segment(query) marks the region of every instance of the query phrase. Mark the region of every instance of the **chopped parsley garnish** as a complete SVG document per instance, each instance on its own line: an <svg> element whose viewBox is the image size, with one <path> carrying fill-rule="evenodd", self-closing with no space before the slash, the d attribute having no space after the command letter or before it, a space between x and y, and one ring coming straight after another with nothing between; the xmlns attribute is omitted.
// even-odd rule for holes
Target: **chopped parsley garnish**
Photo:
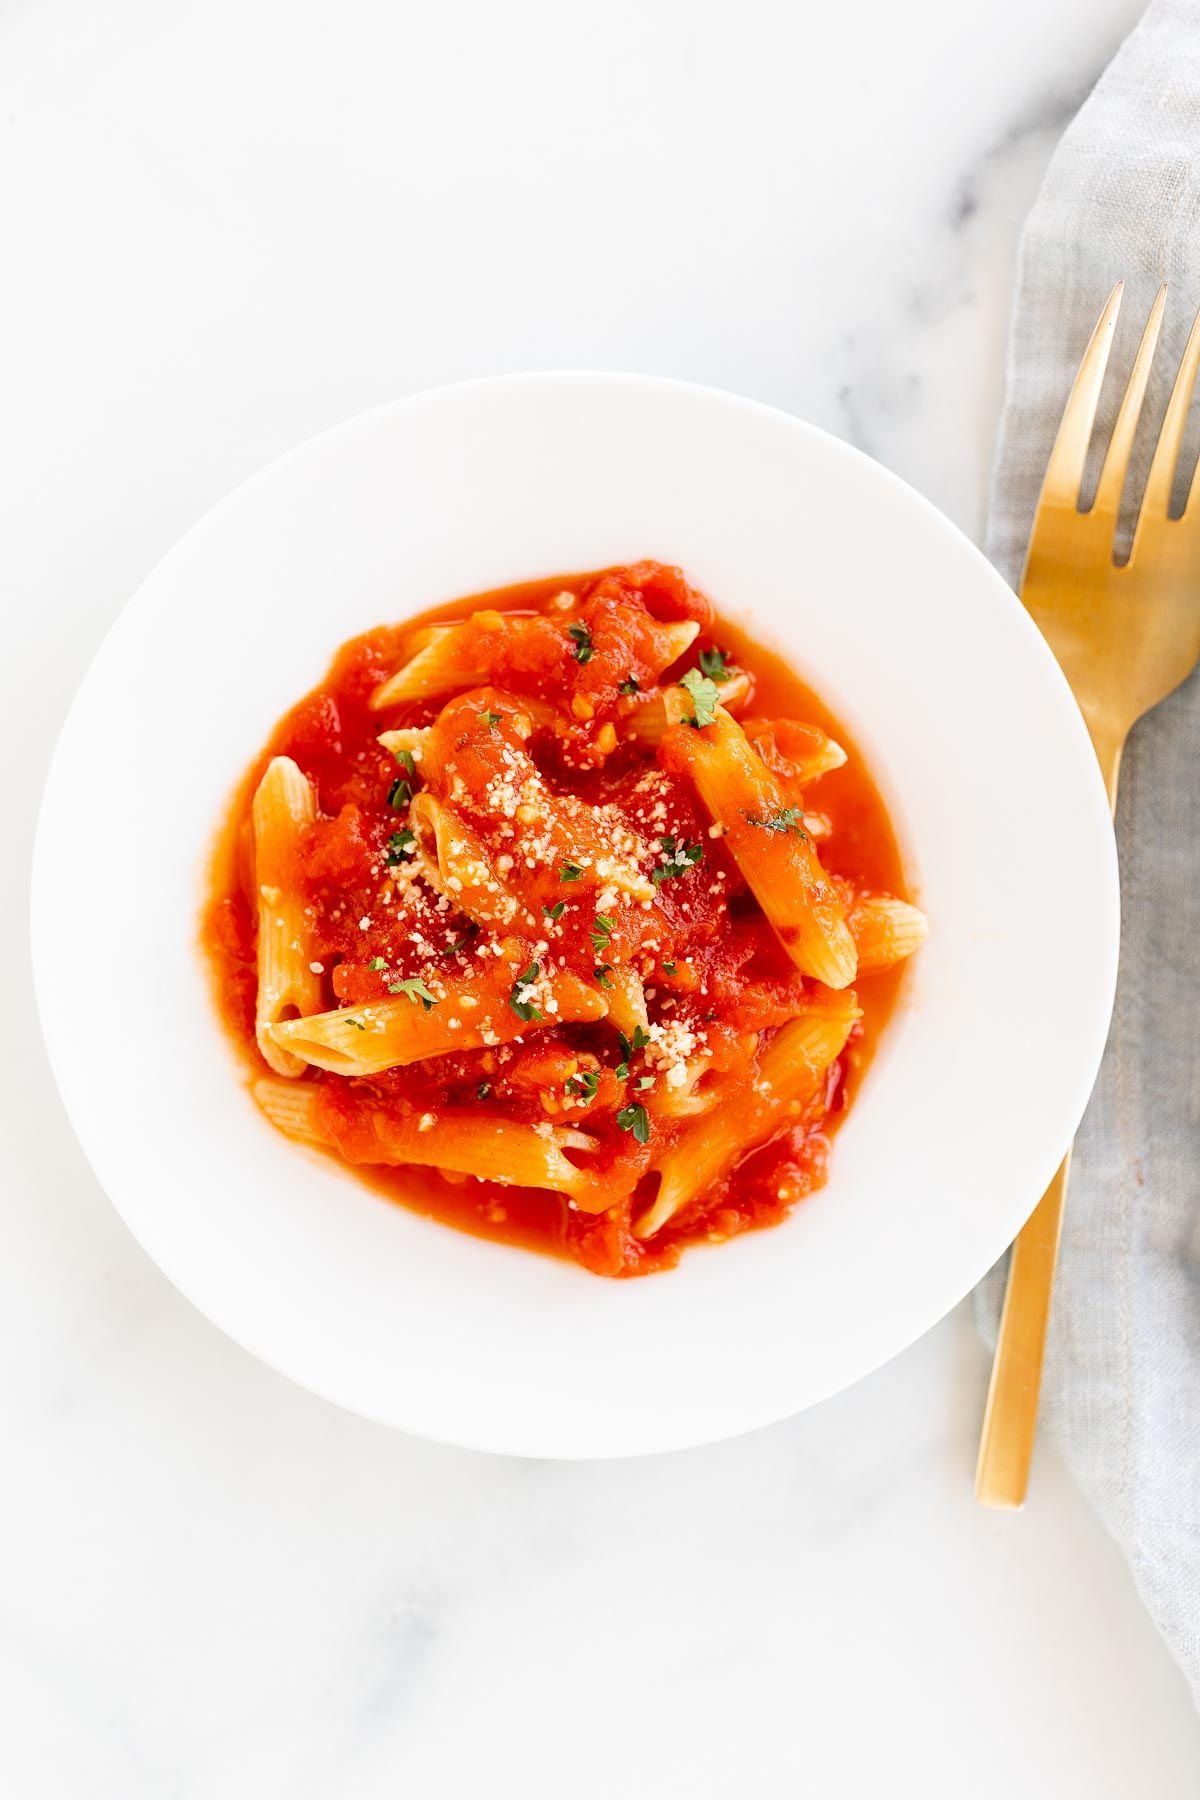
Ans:
<svg viewBox="0 0 1200 1800"><path fill-rule="evenodd" d="M568 1078L564 1085L567 1094L587 1100L594 1098L599 1084L599 1072L595 1070L586 1070Z"/></svg>
<svg viewBox="0 0 1200 1800"><path fill-rule="evenodd" d="M385 959L379 956L375 956L368 964L368 968L372 971L379 971L385 969L387 966Z"/></svg>
<svg viewBox="0 0 1200 1800"><path fill-rule="evenodd" d="M674 976L677 972L677 963L674 961L662 961L661 966L664 973L669 976Z"/></svg>
<svg viewBox="0 0 1200 1800"><path fill-rule="evenodd" d="M645 1106L639 1103L627 1106L619 1111L616 1116L616 1121L619 1128L625 1131L631 1131L636 1141L643 1145L647 1143L650 1135L650 1120Z"/></svg>
<svg viewBox="0 0 1200 1800"><path fill-rule="evenodd" d="M561 864L559 875L560 883L574 882L581 878L583 871L581 867L571 862Z"/></svg>
<svg viewBox="0 0 1200 1800"><path fill-rule="evenodd" d="M596 914L593 927L589 934L594 952L598 957L604 954L608 947L615 921L603 914Z"/></svg>
<svg viewBox="0 0 1200 1800"><path fill-rule="evenodd" d="M348 1016L345 1021L346 1024L352 1026L360 1031L365 1032L366 1028L365 1023L354 1017Z"/></svg>
<svg viewBox="0 0 1200 1800"><path fill-rule="evenodd" d="M438 1001L436 996L432 994L420 978L407 978L388 986L388 993L405 995L414 1006L419 1001L425 1010L430 1010Z"/></svg>
<svg viewBox="0 0 1200 1800"><path fill-rule="evenodd" d="M412 848L416 841L414 832L408 828L404 828L390 835L387 841L385 860L389 867L394 867L410 855Z"/></svg>
<svg viewBox="0 0 1200 1800"><path fill-rule="evenodd" d="M592 657L594 649L589 628L585 623L577 623L568 627L568 635L575 641L574 658L580 664L586 664Z"/></svg>
<svg viewBox="0 0 1200 1800"><path fill-rule="evenodd" d="M490 1082L483 1081L478 1085L476 1092L476 1099L481 1100L486 1099L492 1090Z"/></svg>
<svg viewBox="0 0 1200 1800"><path fill-rule="evenodd" d="M499 712L485 711L478 714L477 717L480 722L486 725L489 731L493 730L495 726L501 721L502 716Z"/></svg>
<svg viewBox="0 0 1200 1800"><path fill-rule="evenodd" d="M536 981L540 972L540 964L535 961L515 980L508 1003L519 1018L525 1021L541 1021L543 1015L530 1000L523 1000L518 996Z"/></svg>
<svg viewBox="0 0 1200 1800"><path fill-rule="evenodd" d="M732 669L736 667L724 652L717 648L699 651L699 665L704 676L717 683L724 683L731 679Z"/></svg>
<svg viewBox="0 0 1200 1800"><path fill-rule="evenodd" d="M632 1041L621 1032L617 1034L622 1056L622 1060L615 1070L617 1078L621 1080L627 1079L632 1057L649 1046L651 1039L646 1031L639 1025L634 1028Z"/></svg>
<svg viewBox="0 0 1200 1800"><path fill-rule="evenodd" d="M553 922L559 922L566 909L566 901L557 903L552 907L544 904L542 909L545 916Z"/></svg>
<svg viewBox="0 0 1200 1800"><path fill-rule="evenodd" d="M694 712L691 722L696 728L705 728L713 723L720 698L717 688L711 680L692 668L681 678L679 685L688 692L693 702Z"/></svg>
<svg viewBox="0 0 1200 1800"><path fill-rule="evenodd" d="M633 695L640 692L640 683L632 674L618 684L618 692L623 695Z"/></svg>
<svg viewBox="0 0 1200 1800"><path fill-rule="evenodd" d="M468 941L468 934L464 934L460 938L444 947L439 954L447 958L454 956L464 949Z"/></svg>
<svg viewBox="0 0 1200 1800"><path fill-rule="evenodd" d="M393 753L396 763L404 769L410 778L415 778L416 768L414 756L408 749L402 749Z"/></svg>
<svg viewBox="0 0 1200 1800"><path fill-rule="evenodd" d="M791 832L808 842L808 835L803 828L803 812L794 805L780 809L777 813L766 819L748 819L749 823L771 831L783 834Z"/></svg>
<svg viewBox="0 0 1200 1800"><path fill-rule="evenodd" d="M651 871L652 881L657 884L684 874L702 860L703 846L698 842L693 846L669 836L660 840L665 859Z"/></svg>
<svg viewBox="0 0 1200 1800"><path fill-rule="evenodd" d="M601 986L607 989L611 989L613 984L609 978L612 972L613 964L603 964L593 968L593 976Z"/></svg>
<svg viewBox="0 0 1200 1800"><path fill-rule="evenodd" d="M388 791L387 800L388 806L398 811L409 804L413 796L413 789L410 781L404 777L398 777L392 784Z"/></svg>
<svg viewBox="0 0 1200 1800"><path fill-rule="evenodd" d="M639 1090L644 1091L653 1087L654 1083L654 1077L646 1075L639 1078L637 1084Z"/></svg>

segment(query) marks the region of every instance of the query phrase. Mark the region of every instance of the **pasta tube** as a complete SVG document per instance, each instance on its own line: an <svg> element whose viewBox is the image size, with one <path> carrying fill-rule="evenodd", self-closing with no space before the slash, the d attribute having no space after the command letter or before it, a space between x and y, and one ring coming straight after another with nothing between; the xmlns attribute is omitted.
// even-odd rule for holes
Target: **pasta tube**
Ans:
<svg viewBox="0 0 1200 1800"><path fill-rule="evenodd" d="M847 923L857 947L859 972L864 974L887 968L915 953L928 935L928 923L922 911L906 902L889 896L862 896L854 897L847 910Z"/></svg>
<svg viewBox="0 0 1200 1800"><path fill-rule="evenodd" d="M754 719L745 721L744 728L748 740L771 771L802 788L822 775L845 765L847 758L845 750L817 726L790 720L766 720Z"/></svg>
<svg viewBox="0 0 1200 1800"><path fill-rule="evenodd" d="M634 1223L634 1235L644 1239L653 1235L692 1200L723 1178L746 1153L769 1138L790 1117L798 1118L820 1090L828 1068L840 1053L860 1012L854 993L826 991L813 997L809 1009L780 1028L760 1058L757 1079L748 1087L739 1083L721 1105L683 1129L659 1164L660 1184L654 1204Z"/></svg>
<svg viewBox="0 0 1200 1800"><path fill-rule="evenodd" d="M276 1073L293 1078L302 1072L305 1064L271 1037L272 1029L281 1020L316 1011L322 1004L320 973L309 966L314 959L303 907L295 884L295 859L300 837L315 820L315 798L311 784L291 758L275 757L268 765L255 792L252 807L255 879L258 909L256 1035L259 1050Z"/></svg>
<svg viewBox="0 0 1200 1800"><path fill-rule="evenodd" d="M835 887L824 871L796 807L788 803L786 791L749 744L741 728L720 705L703 730L684 724L670 728L660 747L660 760L687 773L710 816L723 828L723 839L782 945L802 972L836 990L848 986L857 971L857 953Z"/></svg>
<svg viewBox="0 0 1200 1800"><path fill-rule="evenodd" d="M597 988L564 969L551 976L539 972L527 986L513 984L522 1010L518 1012L511 1001L464 979L445 981L443 995L433 995L421 982L410 982L404 995L285 1022L269 1027L274 1045L300 1062L348 1076L367 1076L434 1056L498 1045L555 1023L592 1022L606 1016L606 1000Z"/></svg>
<svg viewBox="0 0 1200 1800"><path fill-rule="evenodd" d="M623 736L639 744L650 746L658 744L670 724L678 722L683 707L677 704L673 709L666 698L669 694L674 701L676 689L659 689L632 704L622 726ZM721 703L732 712L749 693L751 684L748 676L743 670L731 674L721 689Z"/></svg>
<svg viewBox="0 0 1200 1800"><path fill-rule="evenodd" d="M342 1132L333 1128L341 1115L324 1113L319 1087L314 1082L298 1085L263 1079L255 1084L255 1099L271 1122L288 1135L308 1142L335 1147L349 1162L395 1166L419 1164L503 1184L548 1189L572 1196L587 1189L589 1177L564 1154L567 1149L586 1154L596 1150L596 1139L579 1129L544 1125L537 1129L480 1107L440 1106L435 1110L394 1114L369 1107Z"/></svg>

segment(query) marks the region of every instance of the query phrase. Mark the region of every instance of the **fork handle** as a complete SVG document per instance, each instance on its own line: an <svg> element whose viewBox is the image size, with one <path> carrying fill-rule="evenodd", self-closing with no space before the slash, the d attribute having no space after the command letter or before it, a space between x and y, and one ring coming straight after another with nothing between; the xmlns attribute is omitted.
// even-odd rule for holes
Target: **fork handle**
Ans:
<svg viewBox="0 0 1200 1800"><path fill-rule="evenodd" d="M981 1504L1000 1508L1018 1508L1024 1505L1034 1444L1045 1344L1071 1156L1069 1151L1013 1245L982 1430L976 1477L976 1497ZM1093 722L1090 730L1114 815L1125 732L1109 733Z"/></svg>
<svg viewBox="0 0 1200 1800"><path fill-rule="evenodd" d="M976 1497L980 1503L994 1507L1018 1508L1024 1504L1034 1443L1045 1344L1070 1160L1069 1152L1013 1245L984 1419L976 1476Z"/></svg>

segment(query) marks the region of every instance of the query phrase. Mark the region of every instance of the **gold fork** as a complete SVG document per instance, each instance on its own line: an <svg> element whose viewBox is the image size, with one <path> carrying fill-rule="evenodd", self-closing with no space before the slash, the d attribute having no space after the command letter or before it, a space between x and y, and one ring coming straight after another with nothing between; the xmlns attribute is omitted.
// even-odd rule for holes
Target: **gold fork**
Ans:
<svg viewBox="0 0 1200 1800"><path fill-rule="evenodd" d="M1193 478L1185 510L1177 520L1168 513L1200 355L1200 313L1193 324L1167 406L1139 510L1129 561L1119 566L1114 557L1117 524L1137 427L1167 299L1164 283L1150 312L1107 449L1093 503L1081 511L1081 492L1097 407L1117 323L1124 284L1118 282L1104 307L1073 385L1044 478L1020 594L1061 664L1087 723L1114 811L1122 751L1131 726L1188 678L1200 656L1200 469ZM1044 1348L1070 1157L1070 1151L1013 1246L977 1466L976 1498L991 1506L1018 1507L1024 1503L1034 1438Z"/></svg>

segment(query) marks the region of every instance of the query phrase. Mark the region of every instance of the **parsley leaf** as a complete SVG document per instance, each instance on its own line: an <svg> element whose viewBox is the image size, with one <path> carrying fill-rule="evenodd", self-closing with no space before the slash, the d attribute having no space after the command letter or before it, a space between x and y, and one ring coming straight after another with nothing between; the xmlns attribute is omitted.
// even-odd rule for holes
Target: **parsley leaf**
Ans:
<svg viewBox="0 0 1200 1800"><path fill-rule="evenodd" d="M637 1083L638 1089L643 1091L652 1088L654 1084L654 1077L649 1075L640 1077Z"/></svg>
<svg viewBox="0 0 1200 1800"><path fill-rule="evenodd" d="M640 692L640 683L632 674L618 684L618 692L623 695L633 695Z"/></svg>
<svg viewBox="0 0 1200 1800"><path fill-rule="evenodd" d="M439 954L444 957L449 958L458 954L466 945L468 941L468 934L464 934L457 940L443 947Z"/></svg>
<svg viewBox="0 0 1200 1800"><path fill-rule="evenodd" d="M568 627L568 634L575 642L574 658L580 664L586 664L592 657L594 649L589 628L585 623L577 623Z"/></svg>
<svg viewBox="0 0 1200 1800"><path fill-rule="evenodd" d="M599 1072L595 1070L585 1070L568 1078L564 1085L566 1094L590 1100L595 1096L599 1083Z"/></svg>
<svg viewBox="0 0 1200 1800"><path fill-rule="evenodd" d="M748 822L761 828L781 834L791 832L808 842L808 835L803 828L803 812L795 806L781 808L775 815L765 819L749 819Z"/></svg>
<svg viewBox="0 0 1200 1800"><path fill-rule="evenodd" d="M645 1106L639 1103L627 1106L617 1113L616 1120L618 1127L625 1131L631 1131L636 1141L643 1145L647 1143L650 1135L650 1120Z"/></svg>
<svg viewBox="0 0 1200 1800"><path fill-rule="evenodd" d="M407 778L398 777L392 784L388 791L387 800L388 806L398 811L412 801L413 791L411 783Z"/></svg>
<svg viewBox="0 0 1200 1800"><path fill-rule="evenodd" d="M509 997L508 1004L522 1021L541 1021L543 1016L536 1006L529 1000L520 1000L519 994L536 981L540 972L540 964L535 961L515 981Z"/></svg>
<svg viewBox="0 0 1200 1800"><path fill-rule="evenodd" d="M420 978L407 978L388 986L388 993L405 995L414 1006L419 1001L427 1012L438 1002L436 995L432 994Z"/></svg>
<svg viewBox="0 0 1200 1800"><path fill-rule="evenodd" d="M674 976L677 972L677 962L673 961L662 961L661 966L664 973L669 976Z"/></svg>
<svg viewBox="0 0 1200 1800"><path fill-rule="evenodd" d="M679 842L673 837L664 837L660 842L665 859L651 871L652 882L657 884L684 874L702 860L703 846L699 842L689 846L685 840Z"/></svg>
<svg viewBox="0 0 1200 1800"><path fill-rule="evenodd" d="M694 708L694 715L691 722L696 728L704 728L713 723L720 698L717 688L711 680L693 669L686 672L678 684L690 694Z"/></svg>
<svg viewBox="0 0 1200 1800"><path fill-rule="evenodd" d="M613 985L609 978L614 965L608 964L593 967L593 976L601 986L607 989L611 989Z"/></svg>
<svg viewBox="0 0 1200 1800"><path fill-rule="evenodd" d="M366 1028L365 1024L355 1017L349 1016L344 1020L346 1024L354 1027L360 1031L365 1032Z"/></svg>
<svg viewBox="0 0 1200 1800"><path fill-rule="evenodd" d="M700 651L698 657L700 668L704 676L715 682L723 684L731 679L732 669L736 667L724 652L715 647Z"/></svg>
<svg viewBox="0 0 1200 1800"><path fill-rule="evenodd" d="M559 875L560 883L574 882L581 878L583 872L581 867L571 862L567 862L561 865Z"/></svg>
<svg viewBox="0 0 1200 1800"><path fill-rule="evenodd" d="M558 903L552 907L543 904L542 910L544 915L553 922L560 920L566 908L566 901Z"/></svg>
<svg viewBox="0 0 1200 1800"><path fill-rule="evenodd" d="M404 748L393 753L395 760L406 772L410 778L415 778L416 768L414 755Z"/></svg>
<svg viewBox="0 0 1200 1800"><path fill-rule="evenodd" d="M651 1039L646 1031L639 1025L634 1028L632 1041L621 1032L617 1033L622 1059L615 1071L618 1080L628 1079L632 1057L649 1046Z"/></svg>
<svg viewBox="0 0 1200 1800"><path fill-rule="evenodd" d="M390 835L387 841L385 860L389 867L394 867L410 855L412 848L416 841L414 832L407 827Z"/></svg>
<svg viewBox="0 0 1200 1800"><path fill-rule="evenodd" d="M478 720L486 725L489 731L493 730L496 724L501 722L502 714L490 711L484 711L477 715Z"/></svg>
<svg viewBox="0 0 1200 1800"><path fill-rule="evenodd" d="M604 954L608 947L615 922L608 916L601 914L596 914L594 922L594 927L589 933L594 952L598 957Z"/></svg>
<svg viewBox="0 0 1200 1800"><path fill-rule="evenodd" d="M368 964L368 968L372 971L379 971L385 969L387 966L385 959L379 956L375 956Z"/></svg>

